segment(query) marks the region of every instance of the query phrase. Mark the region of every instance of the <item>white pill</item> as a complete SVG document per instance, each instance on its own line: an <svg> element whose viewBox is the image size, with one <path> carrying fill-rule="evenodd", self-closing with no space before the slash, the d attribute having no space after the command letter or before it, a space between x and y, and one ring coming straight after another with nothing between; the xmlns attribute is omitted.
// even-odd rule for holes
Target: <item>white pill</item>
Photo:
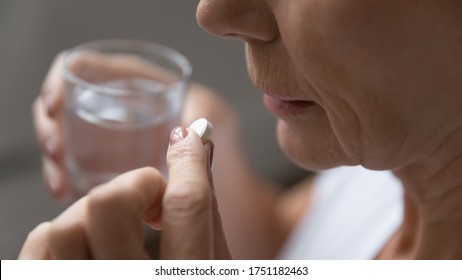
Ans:
<svg viewBox="0 0 462 280"><path fill-rule="evenodd" d="M192 123L189 127L191 129L195 131L201 138L204 143L208 140L212 132L213 126L208 120L204 118L200 118Z"/></svg>

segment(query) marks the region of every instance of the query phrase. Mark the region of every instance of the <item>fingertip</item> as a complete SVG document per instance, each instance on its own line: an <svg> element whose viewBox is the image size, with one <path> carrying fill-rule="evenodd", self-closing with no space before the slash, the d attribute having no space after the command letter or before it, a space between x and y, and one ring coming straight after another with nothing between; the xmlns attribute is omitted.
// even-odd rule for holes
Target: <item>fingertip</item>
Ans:
<svg viewBox="0 0 462 280"><path fill-rule="evenodd" d="M189 143L194 142L192 141L202 144L203 142L201 136L197 131L189 127L188 128L180 126L178 126L173 129L170 135L170 137L169 141L170 147L174 146L180 143ZM185 140L189 141L185 142Z"/></svg>
<svg viewBox="0 0 462 280"><path fill-rule="evenodd" d="M192 169L197 169L194 166L202 166L207 163L206 155L203 143L199 135L189 128L178 127L171 132L170 144L167 153L167 163L169 170L169 174L172 175L172 171L174 168L177 172L179 169L181 174L188 170L190 166L195 168ZM180 171L185 168L187 170Z"/></svg>

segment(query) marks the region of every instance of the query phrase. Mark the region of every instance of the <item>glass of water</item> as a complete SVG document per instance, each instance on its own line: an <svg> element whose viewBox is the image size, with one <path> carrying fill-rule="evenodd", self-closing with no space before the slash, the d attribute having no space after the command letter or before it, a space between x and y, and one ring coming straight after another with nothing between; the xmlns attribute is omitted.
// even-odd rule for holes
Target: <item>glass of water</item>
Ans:
<svg viewBox="0 0 462 280"><path fill-rule="evenodd" d="M188 81L192 71L188 60L177 51L154 43L130 40L104 40L82 44L69 51L64 60L64 74L66 82L64 128L65 132L64 145L66 153L66 167L74 193L78 196L84 195L93 187L109 180L121 173L134 169L147 166L155 167L166 174L166 153L168 146L170 132L179 122Z"/></svg>

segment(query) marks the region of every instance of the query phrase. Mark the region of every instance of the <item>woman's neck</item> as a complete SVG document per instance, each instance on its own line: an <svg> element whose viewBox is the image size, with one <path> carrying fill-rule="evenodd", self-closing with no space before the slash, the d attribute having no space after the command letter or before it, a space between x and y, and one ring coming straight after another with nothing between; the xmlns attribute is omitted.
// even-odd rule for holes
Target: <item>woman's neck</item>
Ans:
<svg viewBox="0 0 462 280"><path fill-rule="evenodd" d="M434 152L424 159L393 171L403 182L405 194L405 215L403 224L399 232L398 248L406 248L409 257L420 259L462 259L462 133L456 131Z"/></svg>

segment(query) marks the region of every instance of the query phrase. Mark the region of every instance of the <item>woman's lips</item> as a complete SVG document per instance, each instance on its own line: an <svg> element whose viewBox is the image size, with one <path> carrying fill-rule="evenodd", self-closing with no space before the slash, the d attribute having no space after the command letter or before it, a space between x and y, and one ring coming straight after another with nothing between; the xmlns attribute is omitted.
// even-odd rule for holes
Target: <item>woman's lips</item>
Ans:
<svg viewBox="0 0 462 280"><path fill-rule="evenodd" d="M275 98L269 95L265 94L264 97L264 102L267 108L274 114L278 116L283 116L298 115L303 113L316 103L312 101L292 100L283 100Z"/></svg>

